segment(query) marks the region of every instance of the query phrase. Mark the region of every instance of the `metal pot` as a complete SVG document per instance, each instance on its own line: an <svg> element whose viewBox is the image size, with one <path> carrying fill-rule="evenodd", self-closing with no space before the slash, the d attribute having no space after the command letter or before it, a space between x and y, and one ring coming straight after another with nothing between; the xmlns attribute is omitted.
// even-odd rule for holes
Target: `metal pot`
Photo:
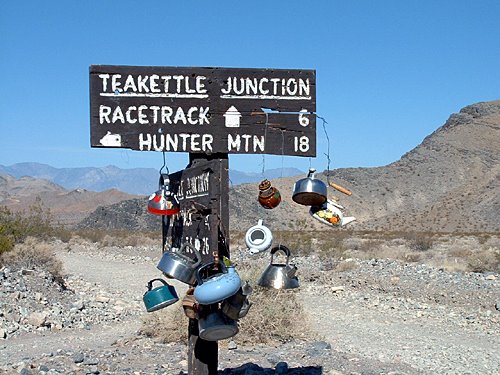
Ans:
<svg viewBox="0 0 500 375"><path fill-rule="evenodd" d="M288 264L291 253L287 247L283 245L280 245L271 249L271 262L265 270L258 281L258 285L269 288L280 289L290 289L299 287L299 283L298 279L295 275L297 270L297 266ZM286 264L280 264L274 263L274 254L281 250L286 256Z"/></svg>
<svg viewBox="0 0 500 375"><path fill-rule="evenodd" d="M197 267L201 264L202 258L201 254L194 246L187 242L185 242L178 252L167 251L163 254L161 260L156 267L169 277L173 278L190 285L194 285L196 282L196 275L195 275ZM190 248L196 256L196 261L183 254L187 248Z"/></svg>
<svg viewBox="0 0 500 375"><path fill-rule="evenodd" d="M248 281L246 281L244 285L239 289L237 293L230 297L224 300L221 305L221 309L224 314L228 317L235 320L242 318L247 314L252 303L249 302L248 297L252 292L253 290Z"/></svg>
<svg viewBox="0 0 500 375"><path fill-rule="evenodd" d="M239 329L236 321L226 316L218 308L213 310L206 315L198 319L199 338L209 341L215 341L227 339L235 335L239 332Z"/></svg>
<svg viewBox="0 0 500 375"><path fill-rule="evenodd" d="M213 304L221 301L237 293L241 286L241 279L233 266L226 267L222 261L218 263L222 272L204 279L201 276L201 272L206 269L215 265L215 263L209 263L199 268L196 273L196 277L198 284L194 292L194 297L200 304L207 305Z"/></svg>
<svg viewBox="0 0 500 375"><path fill-rule="evenodd" d="M273 238L272 233L269 228L263 225L263 220L259 218L258 224L252 227L246 232L245 239L246 244L252 254L259 253L268 250L271 246Z"/></svg>
<svg viewBox="0 0 500 375"><path fill-rule="evenodd" d="M147 287L148 289L143 296L143 301L145 305L148 312L152 312L160 309L170 305L178 301L178 296L174 287L170 285L162 279L154 279L149 281ZM163 285L159 287L152 289L152 285L154 281L160 281Z"/></svg>
<svg viewBox="0 0 500 375"><path fill-rule="evenodd" d="M297 203L302 205L311 206L319 206L326 202L327 198L327 188L326 184L322 181L318 179L314 178L315 169L311 168L306 178L296 181L294 185L292 199Z"/></svg>

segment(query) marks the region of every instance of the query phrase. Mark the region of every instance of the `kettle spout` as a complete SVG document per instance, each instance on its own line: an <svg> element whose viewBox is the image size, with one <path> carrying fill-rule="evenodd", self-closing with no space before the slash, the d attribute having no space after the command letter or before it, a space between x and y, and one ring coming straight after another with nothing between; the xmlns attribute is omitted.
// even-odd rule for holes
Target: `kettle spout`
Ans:
<svg viewBox="0 0 500 375"><path fill-rule="evenodd" d="M295 276L297 271L297 267L294 265L288 265L286 268L286 274L288 278L293 278Z"/></svg>
<svg viewBox="0 0 500 375"><path fill-rule="evenodd" d="M356 218L354 217L343 217L341 221L341 226L344 226L356 220Z"/></svg>

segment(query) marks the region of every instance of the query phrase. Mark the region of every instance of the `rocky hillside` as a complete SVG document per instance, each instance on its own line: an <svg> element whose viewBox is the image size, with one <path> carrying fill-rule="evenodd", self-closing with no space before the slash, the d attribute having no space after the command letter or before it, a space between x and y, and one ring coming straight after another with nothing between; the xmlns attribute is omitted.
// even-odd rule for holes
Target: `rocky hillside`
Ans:
<svg viewBox="0 0 500 375"><path fill-rule="evenodd" d="M78 224L78 228L85 229L97 228L102 229L115 229L138 230L159 230L161 227L161 217L159 216L150 214L147 210L147 198L144 197L120 202L112 205L99 207L87 217Z"/></svg>
<svg viewBox="0 0 500 375"><path fill-rule="evenodd" d="M331 172L330 180L352 190L354 195L348 197L329 188L330 195L339 197L341 202L348 210L348 214L359 218L351 227L361 230L399 230L479 232L500 230L500 221L498 217L500 210L500 182L499 178L500 166L499 154L500 146L500 100L467 106L458 113L451 115L447 122L424 140L421 144L394 163L383 167L338 169ZM275 228L318 228L318 224L308 217L307 208L295 204L290 198L294 179L287 178L272 181L281 190L284 201L277 209L269 211L262 209L256 204L257 185L240 185L231 191L230 208L232 213L231 228L243 229L256 222L260 216ZM319 175L325 182L327 177Z"/></svg>
<svg viewBox="0 0 500 375"><path fill-rule="evenodd" d="M17 212L21 211L28 212L31 206L39 202L43 207L48 208L55 219L62 224L73 225L80 221L100 206L107 206L119 202L132 199L137 196L124 193L114 189L98 193L81 189L77 189L69 191L58 185L43 179L37 179L30 177L22 177L18 179L8 175L0 176L0 205L5 206L13 211Z"/></svg>

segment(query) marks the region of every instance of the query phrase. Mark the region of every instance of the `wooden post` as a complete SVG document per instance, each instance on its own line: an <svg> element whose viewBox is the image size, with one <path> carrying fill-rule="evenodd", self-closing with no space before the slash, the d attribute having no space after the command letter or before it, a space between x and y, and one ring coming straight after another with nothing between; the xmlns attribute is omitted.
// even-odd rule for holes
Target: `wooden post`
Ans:
<svg viewBox="0 0 500 375"><path fill-rule="evenodd" d="M223 255L229 258L229 218L228 201L229 199L228 154L218 154L210 156L195 154L190 154L190 167L207 161L218 160L217 166L218 170L214 172L218 186L214 186L215 190L219 192L216 196L210 195L212 197L210 207L212 215L218 216L218 225L210 228L211 243L217 244L217 251L221 260ZM218 371L218 341L207 341L199 338L198 320L193 319L189 319L188 332L188 375L216 375Z"/></svg>
<svg viewBox="0 0 500 375"><path fill-rule="evenodd" d="M194 319L189 319L188 334L189 341L188 344L188 375L216 375L218 371L218 341L207 341L199 338L198 321Z"/></svg>

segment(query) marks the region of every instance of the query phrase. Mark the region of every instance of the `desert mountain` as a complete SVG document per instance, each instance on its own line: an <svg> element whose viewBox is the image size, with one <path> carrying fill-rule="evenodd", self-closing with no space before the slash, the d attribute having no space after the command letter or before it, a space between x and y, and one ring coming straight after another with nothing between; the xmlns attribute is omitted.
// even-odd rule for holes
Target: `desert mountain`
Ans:
<svg viewBox="0 0 500 375"><path fill-rule="evenodd" d="M424 139L422 143L395 162L383 167L369 168L351 168L337 169L330 172L329 180L353 190L353 195L349 197L329 188L329 198L336 197L347 210L347 214L357 217L358 221L349 226L354 229L367 230L462 232L498 232L500 228L498 214L500 210L499 158L500 142L500 100L475 104L466 107L456 114L452 114L446 123ZM291 200L293 183L303 176L272 179L272 183L280 190L283 200L278 208L271 210L262 209L257 202L257 183L243 184L232 188L230 192L230 229L246 230L261 218L273 229L307 230L312 229L331 230L333 235L336 229L327 227L311 218L308 213L308 207L298 205ZM119 216L135 229L145 222L140 216L148 215L144 208L144 202L136 201L134 210L123 212L121 204L101 209L93 214L82 224L87 227L97 223L104 227L122 224L111 218ZM323 173L316 176L327 182L327 175Z"/></svg>
<svg viewBox="0 0 500 375"><path fill-rule="evenodd" d="M18 179L8 175L0 176L0 205L4 206L16 212L22 211L27 212L36 203L41 203L43 207L49 208L52 215L56 220L62 224L73 225L92 212L99 206L108 206L115 203L136 198L136 196L121 192L115 189L108 190L103 192L92 192L81 188L69 191L58 185L43 179L36 179L32 177L22 177Z"/></svg>
<svg viewBox="0 0 500 375"><path fill-rule="evenodd" d="M31 162L19 163L8 166L0 165L0 175L8 175L20 178L26 176L47 180L61 186L66 189L72 190L81 188L86 190L100 192L113 189L136 195L150 195L158 185L158 170L151 168L141 168L123 169L112 165L100 168L94 167L72 168L57 168L44 164ZM263 178L261 173L251 173L234 170L229 171L231 183L233 186L245 183L256 182ZM301 170L294 168L267 169L264 173L264 178L273 179L282 176L294 176L303 173Z"/></svg>
<svg viewBox="0 0 500 375"><path fill-rule="evenodd" d="M450 232L494 232L500 230L499 212L500 182L499 178L500 166L500 100L475 104L466 107L456 114L452 114L446 123L426 138L422 143L395 162L383 167L337 169L331 172L329 180L353 190L353 195L349 197L329 188L330 196L336 196L347 209L347 213L359 219L351 227L360 230L407 230ZM260 217L264 218L269 225L297 229L317 228L318 224L308 217L307 208L298 205L290 200L294 179L287 178L273 181L281 191L285 201L276 209L269 211L261 209L255 204L256 186L242 185L233 189L230 202L232 228L246 228ZM326 175L322 173L322 180L327 181Z"/></svg>

